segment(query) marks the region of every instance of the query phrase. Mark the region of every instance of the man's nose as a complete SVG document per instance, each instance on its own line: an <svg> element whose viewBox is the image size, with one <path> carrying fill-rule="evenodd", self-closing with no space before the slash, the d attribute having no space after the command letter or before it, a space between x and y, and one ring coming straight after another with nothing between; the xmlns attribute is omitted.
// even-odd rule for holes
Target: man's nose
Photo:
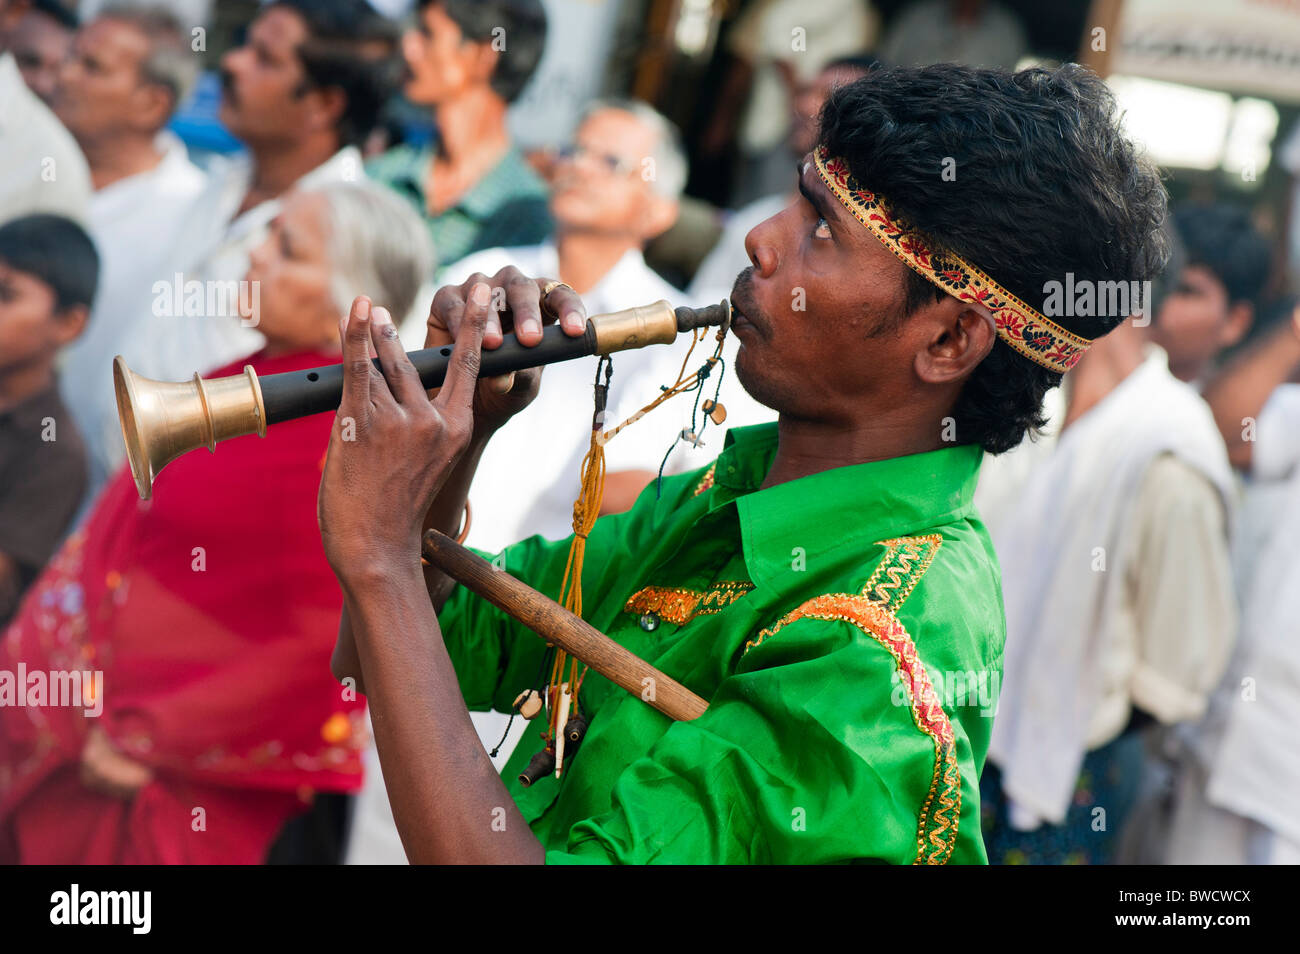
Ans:
<svg viewBox="0 0 1300 954"><path fill-rule="evenodd" d="M758 277L771 278L775 273L779 265L779 255L775 247L769 240L770 234L763 226L767 223L763 223L750 230L745 239L745 249L750 260L753 264Z"/></svg>
<svg viewBox="0 0 1300 954"><path fill-rule="evenodd" d="M220 59L220 67L223 72L233 75L238 73L243 59L244 47L237 47L226 52Z"/></svg>

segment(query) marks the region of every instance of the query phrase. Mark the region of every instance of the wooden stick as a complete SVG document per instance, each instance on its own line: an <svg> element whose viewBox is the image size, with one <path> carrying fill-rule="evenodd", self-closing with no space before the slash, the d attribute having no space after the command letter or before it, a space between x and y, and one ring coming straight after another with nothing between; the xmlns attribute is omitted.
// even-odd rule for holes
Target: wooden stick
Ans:
<svg viewBox="0 0 1300 954"><path fill-rule="evenodd" d="M657 710L675 720L690 721L702 715L707 709L706 701L620 645L562 606L435 530L428 530L423 537L423 554L426 559L454 579L518 620L549 643L555 645L630 693L641 698Z"/></svg>

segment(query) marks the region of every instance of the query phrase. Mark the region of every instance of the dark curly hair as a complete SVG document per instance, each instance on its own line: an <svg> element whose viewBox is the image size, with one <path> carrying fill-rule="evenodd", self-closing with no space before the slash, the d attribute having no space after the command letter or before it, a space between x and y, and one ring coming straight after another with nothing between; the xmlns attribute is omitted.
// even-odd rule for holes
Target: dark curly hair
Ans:
<svg viewBox="0 0 1300 954"><path fill-rule="evenodd" d="M926 67L881 69L835 91L822 110L820 139L832 154L844 158L858 181L887 198L896 212L937 249L964 257L1023 300L1041 309L1048 281L1063 282L1068 271L1079 281L1142 281L1156 278L1168 256L1165 222L1168 200L1158 172L1121 132L1114 97L1097 75L1075 64L1016 72L942 64ZM953 413L959 440L998 454L1018 445L1029 430L1043 426L1042 397L1062 376L1019 355L1000 339L966 382ZM945 292L908 268L903 319L925 305L943 299ZM1115 328L1125 316L1053 318L1068 329L1091 340Z"/></svg>

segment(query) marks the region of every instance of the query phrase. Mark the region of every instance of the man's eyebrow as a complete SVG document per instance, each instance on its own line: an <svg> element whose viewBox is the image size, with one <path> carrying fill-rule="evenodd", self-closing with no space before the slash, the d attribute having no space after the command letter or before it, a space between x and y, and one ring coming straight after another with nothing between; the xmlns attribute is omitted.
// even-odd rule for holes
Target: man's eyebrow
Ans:
<svg viewBox="0 0 1300 954"><path fill-rule="evenodd" d="M801 195L811 204L821 217L833 222L838 219L838 215L825 201L824 197L816 193L805 183L804 174L804 164L799 165L798 189Z"/></svg>

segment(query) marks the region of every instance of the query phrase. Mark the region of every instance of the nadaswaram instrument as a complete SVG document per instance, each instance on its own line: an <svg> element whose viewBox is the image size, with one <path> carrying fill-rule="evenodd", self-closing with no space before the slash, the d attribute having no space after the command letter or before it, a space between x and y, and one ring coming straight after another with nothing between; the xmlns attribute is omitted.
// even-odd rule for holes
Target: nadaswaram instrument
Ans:
<svg viewBox="0 0 1300 954"><path fill-rule="evenodd" d="M254 433L265 438L266 426L338 408L343 393L343 364L339 364L260 377L247 365L241 374L206 381L196 373L191 381L171 383L146 378L131 371L120 354L114 358L115 392L128 461L141 499L150 499L157 474L176 457L204 446L214 453L217 442ZM545 328L539 345L528 347L509 334L498 349L482 351L480 376L490 377L578 358L671 343L678 333L730 323L729 301L701 308L673 307L663 300L655 303L591 317L582 336L569 337L557 324ZM454 351L452 345L407 353L426 389L442 385Z"/></svg>
<svg viewBox="0 0 1300 954"><path fill-rule="evenodd" d="M113 360L116 400L130 467L141 499L150 499L157 474L176 457L205 446L214 453L216 442L255 433L265 438L267 425L335 409L342 399L343 364L258 377L250 365L240 374L206 381L196 373L190 382L160 382L133 373L120 355ZM675 720L692 720L705 712L707 703L548 597L493 566L445 536L429 530L421 544L425 560L520 621L550 643ZM493 376L592 355L604 355L673 341L677 334L711 326L729 327L732 307L727 300L703 308L673 307L664 301L589 318L584 334L570 338L557 324L545 328L539 345L526 347L510 334L498 349L482 352L480 376ZM453 345L407 353L426 388L441 387L455 351Z"/></svg>

